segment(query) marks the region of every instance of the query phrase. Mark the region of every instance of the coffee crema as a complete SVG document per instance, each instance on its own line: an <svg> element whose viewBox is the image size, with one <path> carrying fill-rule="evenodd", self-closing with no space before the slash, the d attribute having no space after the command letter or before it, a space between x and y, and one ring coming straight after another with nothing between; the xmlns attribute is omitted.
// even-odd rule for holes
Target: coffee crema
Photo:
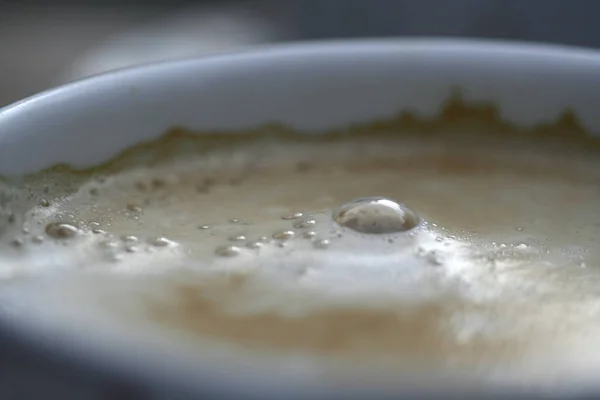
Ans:
<svg viewBox="0 0 600 400"><path fill-rule="evenodd" d="M574 141L542 140L502 135L386 134L304 137L291 135L197 136L177 131L153 144L146 144L101 167L83 172L60 167L24 178L18 186L5 189L0 265L0 295L20 309L53 315L67 326L114 324L135 336L154 334L161 345L177 344L189 351L234 351L241 357L271 357L314 367L316 371L384 371L388 374L464 371L482 381L497 378L519 383L532 382L551 385L562 373L582 374L600 363L600 253L597 243L600 232L600 152Z"/></svg>

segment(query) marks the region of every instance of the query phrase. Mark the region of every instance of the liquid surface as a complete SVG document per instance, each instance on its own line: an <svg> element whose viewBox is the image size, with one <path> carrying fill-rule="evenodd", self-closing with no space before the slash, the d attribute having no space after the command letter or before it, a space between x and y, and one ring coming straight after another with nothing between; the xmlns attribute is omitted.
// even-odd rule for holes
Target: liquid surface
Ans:
<svg viewBox="0 0 600 400"><path fill-rule="evenodd" d="M27 178L18 189L6 189L1 225L0 296L20 313L42 313L68 326L117 326L135 337L156 337L159 345L179 347L187 352L222 351L257 360L270 357L290 365L296 363L323 374L357 367L397 375L403 372L464 371L481 380L499 377L508 381L552 383L558 376L583 374L600 363L600 157L592 151L514 140L475 139L455 140L380 137L375 139L351 138L328 141L260 140L229 143L165 156L147 149L116 168L87 174L56 170ZM191 147L186 137L177 139L179 148Z"/></svg>

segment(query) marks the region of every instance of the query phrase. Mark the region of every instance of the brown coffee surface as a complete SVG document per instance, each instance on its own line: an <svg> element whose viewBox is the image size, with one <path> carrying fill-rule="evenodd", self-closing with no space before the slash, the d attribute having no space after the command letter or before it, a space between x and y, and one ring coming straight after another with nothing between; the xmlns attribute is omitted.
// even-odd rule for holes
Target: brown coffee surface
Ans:
<svg viewBox="0 0 600 400"><path fill-rule="evenodd" d="M577 145L482 136L457 136L381 135L303 140L263 138L212 142L183 135L172 137L169 147L147 145L103 169L82 173L58 168L28 177L13 191L12 214L3 224L0 289L14 294L17 287L23 308L63 310L57 318L117 324L133 333L155 331L163 344L185 343L186 348L200 350L214 342L249 356L301 357L314 365L379 366L389 371L477 371L482 377L518 371L520 377L546 377L564 370L582 371L600 362L600 183L600 156ZM382 208L358 209L353 201L366 198L366 204L384 200Z"/></svg>

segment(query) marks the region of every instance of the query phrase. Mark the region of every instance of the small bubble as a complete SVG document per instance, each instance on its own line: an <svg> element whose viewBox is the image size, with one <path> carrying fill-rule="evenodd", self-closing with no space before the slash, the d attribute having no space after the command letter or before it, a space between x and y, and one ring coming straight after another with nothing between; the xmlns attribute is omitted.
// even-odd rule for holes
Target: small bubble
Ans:
<svg viewBox="0 0 600 400"><path fill-rule="evenodd" d="M50 207L51 203L46 199L41 199L39 203L40 206L45 207Z"/></svg>
<svg viewBox="0 0 600 400"><path fill-rule="evenodd" d="M295 223L294 224L294 228L303 229L309 228L313 228L317 223L317 221L313 219L306 219L304 220L298 221Z"/></svg>
<svg viewBox="0 0 600 400"><path fill-rule="evenodd" d="M100 229L94 228L96 229L92 229L92 233L95 234L104 234L107 232L105 231Z"/></svg>
<svg viewBox="0 0 600 400"><path fill-rule="evenodd" d="M244 241L246 240L246 236L242 235L236 235L229 238L230 241Z"/></svg>
<svg viewBox="0 0 600 400"><path fill-rule="evenodd" d="M405 206L392 200L384 198L372 198L374 197L354 200L342 206L333 216L334 220L340 225L361 233L379 234L405 232L417 226L419 222L419 218L415 213Z"/></svg>
<svg viewBox="0 0 600 400"><path fill-rule="evenodd" d="M198 229L203 230L207 230L211 228L209 225L202 225L198 227L200 228Z"/></svg>
<svg viewBox="0 0 600 400"><path fill-rule="evenodd" d="M129 253L133 253L137 251L139 249L136 246L132 245L128 245L125 247L125 251Z"/></svg>
<svg viewBox="0 0 600 400"><path fill-rule="evenodd" d="M14 247L19 247L23 246L24 242L23 239L19 238L16 238L11 241L11 245Z"/></svg>
<svg viewBox="0 0 600 400"><path fill-rule="evenodd" d="M92 196L98 196L99 194L99 189L97 188L93 188L89 190L89 194Z"/></svg>
<svg viewBox="0 0 600 400"><path fill-rule="evenodd" d="M302 235L303 238L307 239L311 239L317 236L316 232L312 231L307 231L309 232L304 232Z"/></svg>
<svg viewBox="0 0 600 400"><path fill-rule="evenodd" d="M149 245L150 244L156 247L163 247L172 246L176 244L176 243L164 237L159 237L149 241Z"/></svg>
<svg viewBox="0 0 600 400"><path fill-rule="evenodd" d="M115 242L110 240L106 240L99 243L99 245L101 248L108 249L114 249L118 247L118 244Z"/></svg>
<svg viewBox="0 0 600 400"><path fill-rule="evenodd" d="M30 233L29 229L27 227L23 227L22 229L22 233L26 235Z"/></svg>
<svg viewBox="0 0 600 400"><path fill-rule="evenodd" d="M266 236L262 236L257 239L258 242L265 243L265 244L270 242L272 240L268 237Z"/></svg>
<svg viewBox="0 0 600 400"><path fill-rule="evenodd" d="M139 206L134 204L128 204L126 207L128 211L135 212L141 212L142 210L143 209Z"/></svg>
<svg viewBox="0 0 600 400"><path fill-rule="evenodd" d="M47 235L56 239L64 239L71 238L77 235L78 229L74 226L70 224L64 223L60 223L57 222L46 225L45 230Z"/></svg>
<svg viewBox="0 0 600 400"><path fill-rule="evenodd" d="M505 248L508 246L506 244L502 243L499 245L499 248Z"/></svg>
<svg viewBox="0 0 600 400"><path fill-rule="evenodd" d="M516 230L520 232L524 231L523 230L523 228L521 227L517 227Z"/></svg>
<svg viewBox="0 0 600 400"><path fill-rule="evenodd" d="M241 250L239 247L230 245L231 246L221 246L216 249L215 252L216 255L224 257L232 257L237 255L240 254Z"/></svg>
<svg viewBox="0 0 600 400"><path fill-rule="evenodd" d="M587 266L585 262L581 262L580 265L581 268L586 268Z"/></svg>
<svg viewBox="0 0 600 400"><path fill-rule="evenodd" d="M438 242L443 242L444 239L442 237L438 236L435 240Z"/></svg>
<svg viewBox="0 0 600 400"><path fill-rule="evenodd" d="M291 239L295 236L295 232L293 231L284 231L280 232L274 233L272 237L277 240L284 241L290 240Z"/></svg>
<svg viewBox="0 0 600 400"><path fill-rule="evenodd" d="M237 218L233 218L229 220L229 222L234 223L240 223L240 220Z"/></svg>
<svg viewBox="0 0 600 400"><path fill-rule="evenodd" d="M36 244L39 244L43 242L44 241L44 237L40 235L39 235L31 238L31 241Z"/></svg>
<svg viewBox="0 0 600 400"><path fill-rule="evenodd" d="M264 243L259 241L251 241L253 242L248 242L246 245L246 247L253 249L257 249L263 247L264 245Z"/></svg>
<svg viewBox="0 0 600 400"><path fill-rule="evenodd" d="M330 240L326 239L318 239L320 240L315 240L313 243L314 248L319 249L324 249L328 248L330 244Z"/></svg>
<svg viewBox="0 0 600 400"><path fill-rule="evenodd" d="M136 243L139 241L138 237L131 235L125 235L127 236L122 236L121 239L122 241L132 243Z"/></svg>
<svg viewBox="0 0 600 400"><path fill-rule="evenodd" d="M99 228L101 224L98 222L92 221L88 223L88 226L91 228Z"/></svg>
<svg viewBox="0 0 600 400"><path fill-rule="evenodd" d="M286 220L292 220L300 218L303 216L303 213L299 212L296 213L288 214L282 216L281 219Z"/></svg>

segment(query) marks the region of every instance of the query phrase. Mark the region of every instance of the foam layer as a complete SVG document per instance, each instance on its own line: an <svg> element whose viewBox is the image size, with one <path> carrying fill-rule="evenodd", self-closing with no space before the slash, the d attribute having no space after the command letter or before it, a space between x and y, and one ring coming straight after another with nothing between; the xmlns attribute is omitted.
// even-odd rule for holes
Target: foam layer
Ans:
<svg viewBox="0 0 600 400"><path fill-rule="evenodd" d="M234 351L240 357L302 360L317 369L345 370L354 363L371 370L380 366L393 376L401 371L466 371L483 379L500 378L548 383L564 372L579 373L600 362L594 355L600 342L600 250L596 245L600 232L600 171L597 156L562 147L532 145L524 141L498 142L488 139L449 142L431 139L381 137L376 140L359 138L306 142L261 140L228 143L225 147L206 144L203 153L183 151L189 138L180 140L181 151L165 155L152 148L139 151L135 158L113 169L86 174L53 170L27 178L6 202L0 258L0 295L23 313L42 313L68 328L82 324L103 329L114 325L123 335L156 337L156 345L203 352L208 348Z"/></svg>

